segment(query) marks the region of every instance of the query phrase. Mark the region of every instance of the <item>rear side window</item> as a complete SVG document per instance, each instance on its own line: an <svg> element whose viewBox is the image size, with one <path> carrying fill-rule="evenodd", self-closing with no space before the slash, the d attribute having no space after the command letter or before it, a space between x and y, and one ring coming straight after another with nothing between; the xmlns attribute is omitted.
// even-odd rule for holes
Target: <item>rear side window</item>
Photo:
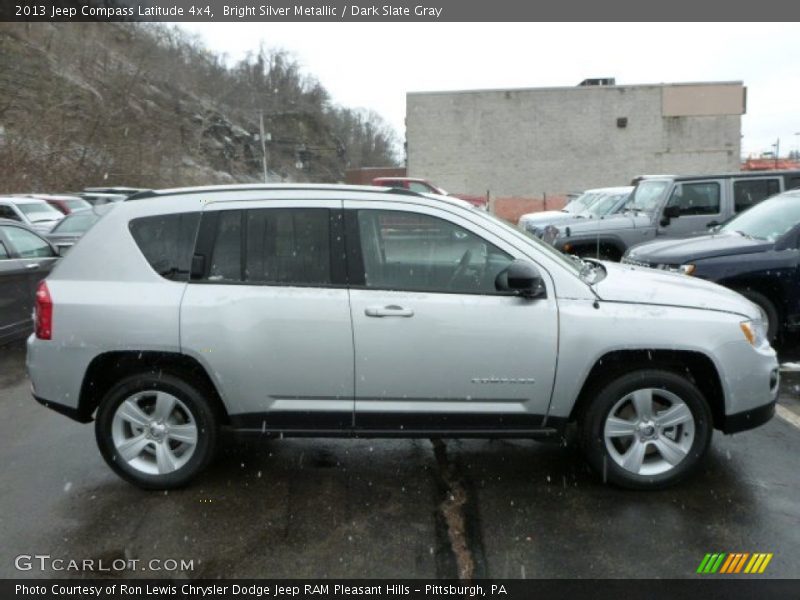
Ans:
<svg viewBox="0 0 800 600"><path fill-rule="evenodd" d="M733 183L735 212L741 212L769 197L780 192L779 180L775 178L770 179L749 179L737 180Z"/></svg>
<svg viewBox="0 0 800 600"><path fill-rule="evenodd" d="M50 245L44 240L35 234L19 227L9 226L11 227L3 227L3 232L10 243L16 249L18 257L23 258L53 257L54 253Z"/></svg>
<svg viewBox="0 0 800 600"><path fill-rule="evenodd" d="M192 212L145 217L132 220L129 226L131 233L139 248L153 269L164 278L176 281L188 281L193 250L199 222L199 212Z"/></svg>
<svg viewBox="0 0 800 600"><path fill-rule="evenodd" d="M244 282L256 285L262 284L326 286L332 284L330 210L320 208L267 208L258 209L219 211L211 248L208 280L214 282Z"/></svg>
<svg viewBox="0 0 800 600"><path fill-rule="evenodd" d="M329 228L329 211L325 209L258 209L246 211L246 247L245 280L250 282L312 285L317 284L326 285L331 283L331 270Z"/></svg>

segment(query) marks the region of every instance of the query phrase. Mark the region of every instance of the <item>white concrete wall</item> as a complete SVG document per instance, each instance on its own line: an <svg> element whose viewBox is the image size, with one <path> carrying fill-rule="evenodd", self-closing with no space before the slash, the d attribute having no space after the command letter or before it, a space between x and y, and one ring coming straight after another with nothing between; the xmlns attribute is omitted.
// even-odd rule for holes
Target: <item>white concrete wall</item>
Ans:
<svg viewBox="0 0 800 600"><path fill-rule="evenodd" d="M539 198L545 193L553 196L594 187L628 184L633 176L644 174L669 173L688 174L739 170L741 117L737 115L662 117L662 85L644 86L583 87L457 92L408 93L407 100L408 175L415 177L424 177L454 193L484 194L488 188L495 197ZM618 117L628 117L627 128L617 128ZM740 83L714 85L736 86L744 92ZM707 103L708 89L701 97Z"/></svg>

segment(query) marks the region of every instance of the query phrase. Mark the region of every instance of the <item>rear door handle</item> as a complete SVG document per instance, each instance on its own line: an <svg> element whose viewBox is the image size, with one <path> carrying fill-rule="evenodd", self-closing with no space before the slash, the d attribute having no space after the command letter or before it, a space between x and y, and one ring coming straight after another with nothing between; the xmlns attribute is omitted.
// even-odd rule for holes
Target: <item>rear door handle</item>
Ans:
<svg viewBox="0 0 800 600"><path fill-rule="evenodd" d="M403 307L396 305L389 305L385 306L378 306L368 307L364 310L367 317L404 317L406 318L413 317L414 313L413 309Z"/></svg>
<svg viewBox="0 0 800 600"><path fill-rule="evenodd" d="M40 267L40 264L38 263L30 263L25 265L25 268L31 270L36 269Z"/></svg>

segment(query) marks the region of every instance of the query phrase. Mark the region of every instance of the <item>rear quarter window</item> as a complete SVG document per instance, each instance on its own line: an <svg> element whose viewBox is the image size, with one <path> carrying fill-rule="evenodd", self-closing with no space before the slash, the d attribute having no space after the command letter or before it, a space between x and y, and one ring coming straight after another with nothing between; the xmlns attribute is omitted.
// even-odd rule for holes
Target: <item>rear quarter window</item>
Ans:
<svg viewBox="0 0 800 600"><path fill-rule="evenodd" d="M200 217L200 212L192 212L144 217L132 220L129 225L132 237L152 268L164 278L176 281L188 281L192 256Z"/></svg>

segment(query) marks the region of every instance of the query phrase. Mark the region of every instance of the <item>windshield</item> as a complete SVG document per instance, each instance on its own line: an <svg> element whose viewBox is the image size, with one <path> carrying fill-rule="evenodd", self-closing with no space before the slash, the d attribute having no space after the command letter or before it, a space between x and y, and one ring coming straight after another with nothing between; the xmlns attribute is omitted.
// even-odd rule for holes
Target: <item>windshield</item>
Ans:
<svg viewBox="0 0 800 600"><path fill-rule="evenodd" d="M71 199L63 200L64 203L70 210L75 211L84 209L91 208L91 204L82 199L75 198L77 199Z"/></svg>
<svg viewBox="0 0 800 600"><path fill-rule="evenodd" d="M48 204L44 202L38 203L20 203L16 206L32 221L52 220L60 218L63 215L59 211Z"/></svg>
<svg viewBox="0 0 800 600"><path fill-rule="evenodd" d="M637 186L631 196L630 202L626 205L626 209L651 213L655 212L662 200L665 192L670 182L663 180L643 180Z"/></svg>
<svg viewBox="0 0 800 600"><path fill-rule="evenodd" d="M585 192L565 206L562 210L569 213L579 213L586 209L586 207L598 198L600 194Z"/></svg>
<svg viewBox="0 0 800 600"><path fill-rule="evenodd" d="M85 233L100 217L91 211L75 213L67 217L63 220L53 229L52 233Z"/></svg>
<svg viewBox="0 0 800 600"><path fill-rule="evenodd" d="M720 228L720 231L737 233L757 239L767 240L773 242L783 235L800 222L800 194L794 193L774 197L758 204L733 218Z"/></svg>
<svg viewBox="0 0 800 600"><path fill-rule="evenodd" d="M489 219L498 224L508 231L516 236L523 236L538 249L547 254L576 274L580 274L581 265L572 260L568 257L549 244L544 242L533 234L516 228L508 222L490 213L482 211L476 211L484 217Z"/></svg>
<svg viewBox="0 0 800 600"><path fill-rule="evenodd" d="M608 215L614 208L618 206L621 201L630 194L625 193L620 194L603 195L588 207L585 212L591 215L599 217Z"/></svg>

